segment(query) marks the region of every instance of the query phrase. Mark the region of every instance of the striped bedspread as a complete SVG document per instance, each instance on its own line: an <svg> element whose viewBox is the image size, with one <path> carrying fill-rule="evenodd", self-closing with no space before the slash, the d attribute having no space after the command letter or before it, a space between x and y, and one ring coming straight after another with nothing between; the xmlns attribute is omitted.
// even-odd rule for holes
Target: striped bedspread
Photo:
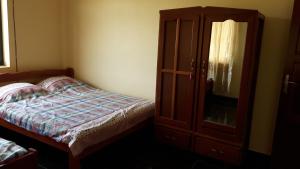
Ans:
<svg viewBox="0 0 300 169"><path fill-rule="evenodd" d="M70 86L66 89L37 98L24 100L16 102L4 104L0 106L0 117L8 122L36 133L53 138L58 142L62 142L68 144L70 148L74 142L84 136L94 132L99 128L116 123L120 120L125 120L130 113L143 109L143 111L150 111L154 106L154 102L134 97L127 96L102 90L93 88L85 84L76 85Z"/></svg>
<svg viewBox="0 0 300 169"><path fill-rule="evenodd" d="M27 153L27 150L23 148L22 147L15 144L14 142L10 141L0 138L0 163L14 158L17 157L21 156Z"/></svg>

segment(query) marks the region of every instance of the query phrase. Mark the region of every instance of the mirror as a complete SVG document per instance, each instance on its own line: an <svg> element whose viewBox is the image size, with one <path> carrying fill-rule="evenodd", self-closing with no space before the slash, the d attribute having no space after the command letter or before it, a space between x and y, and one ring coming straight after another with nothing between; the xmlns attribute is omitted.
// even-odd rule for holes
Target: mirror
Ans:
<svg viewBox="0 0 300 169"><path fill-rule="evenodd" d="M223 22L213 22L212 27L210 44L207 75L207 79L205 105L205 115L204 120L207 121L224 125L228 125L234 127L236 122L236 115L240 90L241 77L245 48L248 22L236 22L232 20L227 20Z"/></svg>

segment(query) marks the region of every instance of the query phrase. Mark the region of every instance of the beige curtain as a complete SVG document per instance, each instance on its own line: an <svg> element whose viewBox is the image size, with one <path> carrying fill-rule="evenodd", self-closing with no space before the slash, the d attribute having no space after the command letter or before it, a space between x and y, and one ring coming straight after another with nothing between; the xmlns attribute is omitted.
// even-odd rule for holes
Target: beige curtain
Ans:
<svg viewBox="0 0 300 169"><path fill-rule="evenodd" d="M233 73L233 67L236 63L237 57L243 57L244 51L244 42L246 37L245 32L240 30L241 29L248 28L243 25L245 24L239 24L242 22L236 22L232 20L228 20L224 22L213 22L212 28L210 48L209 61L208 75L208 79L212 79L214 81L214 85L213 89L214 93L221 95L230 95L231 85Z"/></svg>

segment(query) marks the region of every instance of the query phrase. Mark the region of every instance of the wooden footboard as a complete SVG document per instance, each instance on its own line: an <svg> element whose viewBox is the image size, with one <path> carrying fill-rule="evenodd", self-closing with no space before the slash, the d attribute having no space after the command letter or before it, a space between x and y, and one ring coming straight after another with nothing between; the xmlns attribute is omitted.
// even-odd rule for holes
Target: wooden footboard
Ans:
<svg viewBox="0 0 300 169"><path fill-rule="evenodd" d="M30 148L27 154L24 155L20 157L18 157L3 163L0 163L0 169L20 169L24 168L29 169L37 169L38 164L37 159L37 151L34 149Z"/></svg>
<svg viewBox="0 0 300 169"><path fill-rule="evenodd" d="M49 137L43 136L26 130L20 127L18 127L5 121L1 119L0 120L0 126L28 137L49 145L55 148L64 152L68 152L69 156L69 169L80 169L80 160L91 154L92 154L97 151L98 151L104 147L117 141L125 137L130 134L152 125L153 125L153 118L150 118L125 131L106 140L97 144L86 149L79 155L75 157L72 155L71 151L67 145L63 143L56 142L56 141ZM31 149L29 154L28 155L23 157L27 160L28 164L31 163L30 160L36 159L37 154L35 150ZM20 167L22 163L21 161L19 165L19 163L13 164L12 163L10 167L3 166L4 168L0 167L0 169L11 169L20 169L24 167ZM15 168L12 167L16 165L17 167ZM32 169L29 166L28 167L28 169ZM27 165L26 165L26 169L27 169ZM25 163L22 164L26 164L26 162Z"/></svg>

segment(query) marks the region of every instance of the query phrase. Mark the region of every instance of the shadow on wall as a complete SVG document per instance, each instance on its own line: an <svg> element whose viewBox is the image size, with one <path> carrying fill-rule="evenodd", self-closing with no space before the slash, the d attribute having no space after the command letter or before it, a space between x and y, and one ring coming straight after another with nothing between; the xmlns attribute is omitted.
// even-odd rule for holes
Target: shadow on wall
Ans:
<svg viewBox="0 0 300 169"><path fill-rule="evenodd" d="M279 100L281 88L283 73L286 60L288 56L288 42L289 36L290 20L284 19L266 17L264 27L263 37L259 64L259 68L254 104L253 113L251 134L250 139L250 149L261 152L270 152L271 154L272 148L273 134L275 126L277 111Z"/></svg>

